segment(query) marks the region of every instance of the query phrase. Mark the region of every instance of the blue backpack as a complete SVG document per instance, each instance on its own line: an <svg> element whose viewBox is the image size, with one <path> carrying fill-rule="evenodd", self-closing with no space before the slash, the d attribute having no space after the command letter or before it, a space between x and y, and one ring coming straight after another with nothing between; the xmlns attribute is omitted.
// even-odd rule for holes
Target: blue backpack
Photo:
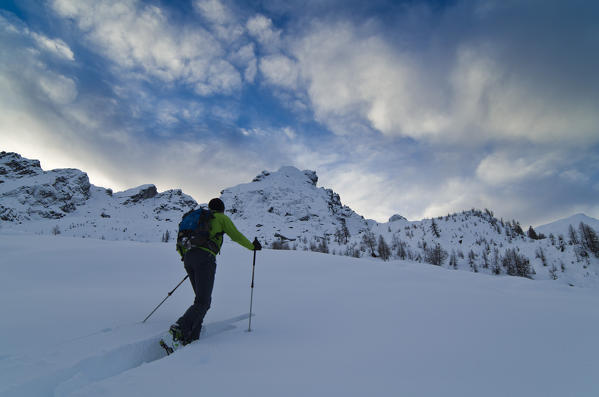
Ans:
<svg viewBox="0 0 599 397"><path fill-rule="evenodd" d="M177 250L183 258L187 251L193 248L203 247L208 249L216 254L220 251L216 242L210 240L211 221L214 217L213 213L210 209L201 208L190 211L183 215L181 222L179 224L179 229L177 237Z"/></svg>

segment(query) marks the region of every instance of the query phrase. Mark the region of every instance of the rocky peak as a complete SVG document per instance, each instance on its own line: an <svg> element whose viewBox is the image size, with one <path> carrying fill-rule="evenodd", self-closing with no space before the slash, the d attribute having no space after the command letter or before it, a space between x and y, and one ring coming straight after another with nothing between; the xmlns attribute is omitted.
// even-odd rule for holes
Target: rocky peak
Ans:
<svg viewBox="0 0 599 397"><path fill-rule="evenodd" d="M303 172L304 174L314 186L316 186L318 181L318 176L317 176L315 171L308 170L304 170Z"/></svg>
<svg viewBox="0 0 599 397"><path fill-rule="evenodd" d="M32 160L21 157L18 153L1 151L0 154L0 181L4 178L9 179L17 179L26 176L38 175L43 172L41 168L39 160Z"/></svg>
<svg viewBox="0 0 599 397"><path fill-rule="evenodd" d="M258 175L251 181L254 182L259 182L263 180L270 175L270 172L269 172L265 170L260 174Z"/></svg>
<svg viewBox="0 0 599 397"><path fill-rule="evenodd" d="M305 170L301 171L293 166L284 166L275 172L263 171L252 180L253 183L263 182L273 184L294 185L309 184L313 186L316 186L318 179L316 172L311 170Z"/></svg>
<svg viewBox="0 0 599 397"><path fill-rule="evenodd" d="M225 204L227 213L238 223L249 229L259 227L258 235L267 242L277 238L286 239L294 239L314 236L318 238L333 234L344 225L356 233L366 227L365 221L348 207L342 205L339 195L331 190L317 187L318 176L315 171L298 169L287 165L274 172L264 171L251 182L223 190L221 197Z"/></svg>
<svg viewBox="0 0 599 397"><path fill-rule="evenodd" d="M152 184L147 185L143 185L117 194L117 198L118 197L126 198L123 202L124 205L137 203L141 201L153 198L158 194L156 186Z"/></svg>
<svg viewBox="0 0 599 397"><path fill-rule="evenodd" d="M391 216L388 221L389 223L399 221L406 221L408 220L404 217L398 214L395 214Z"/></svg>
<svg viewBox="0 0 599 397"><path fill-rule="evenodd" d="M46 233L53 228L55 234L59 233L75 236L146 241L168 240L175 231L182 214L198 205L193 198L185 194L179 189L158 193L156 186L149 184L113 194L111 190L91 185L87 174L77 169L58 169L46 171L41 169L39 161L26 159L15 153L0 152L0 221L6 222L1 225L23 230Z"/></svg>

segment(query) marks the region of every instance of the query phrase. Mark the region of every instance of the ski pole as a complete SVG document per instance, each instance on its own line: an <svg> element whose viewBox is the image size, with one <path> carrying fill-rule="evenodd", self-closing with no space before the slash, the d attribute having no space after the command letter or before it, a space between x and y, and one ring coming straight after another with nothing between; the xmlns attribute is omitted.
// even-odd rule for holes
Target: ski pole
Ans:
<svg viewBox="0 0 599 397"><path fill-rule="evenodd" d="M253 300L254 280L255 268L256 254L256 250L254 250L253 255L252 273L251 288L250 312L249 315L249 323L247 332L251 332L251 326L252 312Z"/></svg>
<svg viewBox="0 0 599 397"><path fill-rule="evenodd" d="M188 278L188 275L186 275L182 281L171 291L168 294L156 308L141 322L144 323L145 323L148 318L165 302L167 298L171 296L176 289Z"/></svg>

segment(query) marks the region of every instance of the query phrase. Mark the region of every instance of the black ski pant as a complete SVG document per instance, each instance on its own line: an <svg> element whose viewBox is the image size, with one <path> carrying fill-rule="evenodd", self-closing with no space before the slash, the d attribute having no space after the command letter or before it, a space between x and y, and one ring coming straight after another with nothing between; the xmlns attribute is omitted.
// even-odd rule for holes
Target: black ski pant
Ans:
<svg viewBox="0 0 599 397"><path fill-rule="evenodd" d="M201 331L203 320L211 304L213 287L215 278L216 262L214 255L203 250L199 249L192 249L185 254L184 261L184 265L195 294L194 302L181 317L177 320L184 337L187 341L192 341L198 339Z"/></svg>

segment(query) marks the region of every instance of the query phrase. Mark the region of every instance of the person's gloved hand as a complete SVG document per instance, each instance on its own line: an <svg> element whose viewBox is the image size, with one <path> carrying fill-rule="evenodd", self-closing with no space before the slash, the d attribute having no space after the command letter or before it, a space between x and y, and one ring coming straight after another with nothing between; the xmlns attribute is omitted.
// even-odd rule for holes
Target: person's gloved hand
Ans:
<svg viewBox="0 0 599 397"><path fill-rule="evenodd" d="M256 237L252 243L254 247L254 250L258 251L262 249L262 247L258 240L257 239Z"/></svg>

